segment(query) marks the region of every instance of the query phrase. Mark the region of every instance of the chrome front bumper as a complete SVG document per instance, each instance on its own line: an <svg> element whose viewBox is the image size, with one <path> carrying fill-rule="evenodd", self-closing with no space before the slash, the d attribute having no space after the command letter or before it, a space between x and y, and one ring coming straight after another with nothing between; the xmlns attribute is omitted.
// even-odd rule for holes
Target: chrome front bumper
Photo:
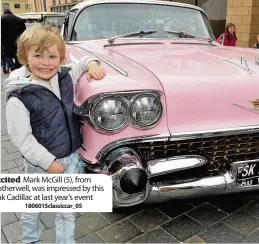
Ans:
<svg viewBox="0 0 259 244"><path fill-rule="evenodd" d="M126 207L148 202L160 202L173 199L192 197L207 195L259 190L259 185L240 187L237 183L237 169L240 165L255 162L259 165L259 125L253 126L206 131L183 133L185 134L160 135L132 138L127 138L115 141L102 148L96 156L97 164L88 163L89 170L96 172L110 175L113 181L114 207ZM194 168L205 173L200 176L196 175L174 178L178 171L185 173ZM213 170L218 173L211 174ZM192 151L193 155L189 155Z"/></svg>
<svg viewBox="0 0 259 244"><path fill-rule="evenodd" d="M166 181L158 181L153 177L166 175L174 172L187 170L193 168L198 168L208 163L206 159L198 155L179 156L161 160L153 160L143 164L137 154L131 148L121 148L111 155L110 160L110 167L116 162L117 165L115 170L111 175L113 181L114 207L127 207L143 203L162 202L172 199L179 199L198 196L240 192L246 191L259 190L259 186L240 187L236 182L237 176L237 170L239 166L249 163L259 163L259 159L253 160L236 162L232 164L230 170L221 175L193 179L177 180L176 184L174 180ZM125 190L123 179L126 173L134 169L145 173L147 177L145 185L139 186L136 188L136 192L129 192L131 188L126 188L129 190ZM134 183L132 186L135 187Z"/></svg>
<svg viewBox="0 0 259 244"><path fill-rule="evenodd" d="M171 199L178 199L192 197L202 196L207 195L222 194L247 191L259 190L259 186L241 187L237 186L236 179L230 171L224 174L219 176L217 176L204 178L194 181L172 185L164 183L157 183L151 186L150 194L146 202L158 202L165 201Z"/></svg>
<svg viewBox="0 0 259 244"><path fill-rule="evenodd" d="M182 134L160 135L132 138L127 138L111 142L99 151L96 157L99 166L93 171L110 175L113 181L114 207L125 207L150 202L161 202L166 200L193 197L205 195L219 194L259 190L259 185L240 187L237 183L237 169L239 165L254 162L259 163L259 124L254 126L195 132L189 132ZM179 171L184 174L194 168L201 172L205 172L204 176L199 176L194 173L191 177L187 176L175 178ZM136 175L144 175L141 182ZM211 174L213 170L218 173ZM192 151L194 155L189 155ZM130 182L130 187L126 185ZM156 158L164 158L159 160Z"/></svg>

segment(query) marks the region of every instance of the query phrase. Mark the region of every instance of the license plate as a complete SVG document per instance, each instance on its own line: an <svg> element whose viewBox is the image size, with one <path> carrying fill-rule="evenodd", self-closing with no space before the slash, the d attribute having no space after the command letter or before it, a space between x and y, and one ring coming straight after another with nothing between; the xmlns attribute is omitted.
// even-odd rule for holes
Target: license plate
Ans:
<svg viewBox="0 0 259 244"><path fill-rule="evenodd" d="M237 166L237 185L240 187L247 187L252 186L259 185L259 161L255 161L251 162L243 163Z"/></svg>

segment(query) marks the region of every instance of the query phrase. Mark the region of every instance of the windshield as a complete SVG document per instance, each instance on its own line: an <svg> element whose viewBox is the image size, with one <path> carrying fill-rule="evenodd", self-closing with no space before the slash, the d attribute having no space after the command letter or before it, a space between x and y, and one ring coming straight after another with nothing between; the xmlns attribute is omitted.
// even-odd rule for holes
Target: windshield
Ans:
<svg viewBox="0 0 259 244"><path fill-rule="evenodd" d="M107 4L99 4L88 7L81 12L76 20L76 21L72 35L72 41L81 41L88 40L105 39L124 34L141 30L147 31L148 30L156 30L158 31L148 36L148 38L181 38L176 35L170 35L165 31L182 31L195 34L206 37L214 38L214 36L209 25L208 20L204 14L198 10L187 8L168 5L145 4L137 3L109 3Z"/></svg>

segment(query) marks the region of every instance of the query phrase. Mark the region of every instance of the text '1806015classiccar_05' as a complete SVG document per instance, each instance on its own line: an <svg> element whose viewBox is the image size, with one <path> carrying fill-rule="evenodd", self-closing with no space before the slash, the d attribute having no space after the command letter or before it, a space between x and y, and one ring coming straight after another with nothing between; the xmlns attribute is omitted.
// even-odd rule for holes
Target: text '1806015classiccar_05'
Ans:
<svg viewBox="0 0 259 244"><path fill-rule="evenodd" d="M125 207L148 202L157 202L180 198L255 190L259 190L259 50L255 49L223 46L216 42L206 14L202 9L191 5L164 1L144 0L89 0L76 5L67 13L62 31L62 35L67 43L67 63L86 55L100 59L107 74L103 82L97 81L85 82L86 74L82 76L75 88L75 112L81 117L83 141L79 154L86 164L87 171L110 175L113 181L114 207Z"/></svg>

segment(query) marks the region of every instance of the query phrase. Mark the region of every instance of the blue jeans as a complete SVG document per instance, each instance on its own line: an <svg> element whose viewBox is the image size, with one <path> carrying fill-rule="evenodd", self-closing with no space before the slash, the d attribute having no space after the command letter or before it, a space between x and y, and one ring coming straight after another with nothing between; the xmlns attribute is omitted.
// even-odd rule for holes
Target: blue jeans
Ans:
<svg viewBox="0 0 259 244"><path fill-rule="evenodd" d="M74 238L75 222L75 213L56 213L55 225L56 229L56 243L63 244L74 244L75 242ZM40 217L41 213L22 213L21 220L22 227L23 233L23 243L40 243L41 228L40 223ZM84 164L76 153L72 157L72 161L65 169L64 173L73 174L77 174L84 173ZM24 167L25 165L25 173L32 174L37 174L48 173L41 168L33 165L26 161Z"/></svg>
<svg viewBox="0 0 259 244"><path fill-rule="evenodd" d="M5 70L10 68L9 64L6 60L6 57L3 55L1 55L1 62L2 70L5 71Z"/></svg>
<svg viewBox="0 0 259 244"><path fill-rule="evenodd" d="M6 61L11 69L11 71L12 71L21 67L21 65L18 60L16 56L14 57L5 57Z"/></svg>

